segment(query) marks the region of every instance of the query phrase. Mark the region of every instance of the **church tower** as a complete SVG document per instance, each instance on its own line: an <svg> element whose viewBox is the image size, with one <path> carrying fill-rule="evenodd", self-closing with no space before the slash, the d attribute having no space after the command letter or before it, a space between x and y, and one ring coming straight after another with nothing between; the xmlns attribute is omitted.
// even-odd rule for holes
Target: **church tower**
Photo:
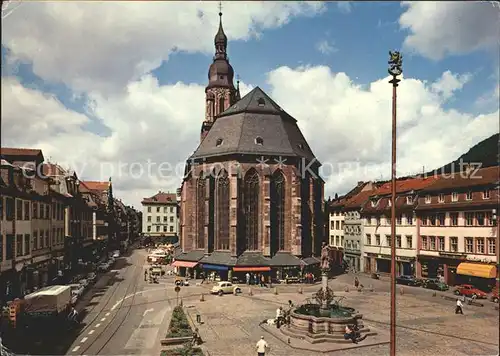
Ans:
<svg viewBox="0 0 500 356"><path fill-rule="evenodd" d="M214 39L215 51L215 55L209 69L208 76L209 81L205 90L206 94L206 107L205 118L201 130L201 140L203 140L218 116L224 111L235 103L240 98L239 87L239 80L236 88L233 83L234 77L234 71L227 56L227 37L224 32L222 24L222 12L219 12L220 21L218 31Z"/></svg>

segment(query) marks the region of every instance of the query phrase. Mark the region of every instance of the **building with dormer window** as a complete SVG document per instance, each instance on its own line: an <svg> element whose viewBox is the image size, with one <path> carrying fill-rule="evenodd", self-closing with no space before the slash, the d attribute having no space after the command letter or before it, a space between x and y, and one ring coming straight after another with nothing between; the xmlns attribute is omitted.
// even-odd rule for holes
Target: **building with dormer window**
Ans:
<svg viewBox="0 0 500 356"><path fill-rule="evenodd" d="M421 191L416 209L418 216L419 232L417 276L424 278L432 278L443 277L448 284L469 283L476 285L484 285L493 284L496 273L495 264L497 256L497 247L498 231L496 217L499 204L499 167L491 167L474 171L467 171L443 175L432 184Z"/></svg>

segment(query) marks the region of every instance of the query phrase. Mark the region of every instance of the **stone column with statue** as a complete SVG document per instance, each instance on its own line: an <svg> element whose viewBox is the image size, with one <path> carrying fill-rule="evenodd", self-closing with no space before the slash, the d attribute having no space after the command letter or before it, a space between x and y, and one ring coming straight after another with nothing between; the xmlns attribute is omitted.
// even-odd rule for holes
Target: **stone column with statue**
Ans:
<svg viewBox="0 0 500 356"><path fill-rule="evenodd" d="M330 303L333 299L334 294L332 290L328 286L328 279L331 266L330 267L331 262L330 253L330 248L326 242L323 242L321 252L321 265L320 263L322 281L321 288L316 294L316 299L320 305L320 309L322 312L322 314L329 314Z"/></svg>

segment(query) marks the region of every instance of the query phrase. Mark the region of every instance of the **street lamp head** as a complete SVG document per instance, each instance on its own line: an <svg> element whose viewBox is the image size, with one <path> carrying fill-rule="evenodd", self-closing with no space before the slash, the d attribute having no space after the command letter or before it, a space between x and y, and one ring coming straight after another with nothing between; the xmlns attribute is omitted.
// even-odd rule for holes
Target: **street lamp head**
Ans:
<svg viewBox="0 0 500 356"><path fill-rule="evenodd" d="M402 66L402 61L403 57L401 53L398 51L389 51L389 58L388 65L389 63L388 73L395 78L403 73Z"/></svg>

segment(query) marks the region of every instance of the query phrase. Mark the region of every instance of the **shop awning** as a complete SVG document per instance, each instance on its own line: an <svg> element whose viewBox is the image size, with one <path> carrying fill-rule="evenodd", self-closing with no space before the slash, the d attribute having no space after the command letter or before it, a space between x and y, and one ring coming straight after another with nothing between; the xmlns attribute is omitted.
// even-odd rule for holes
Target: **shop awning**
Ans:
<svg viewBox="0 0 500 356"><path fill-rule="evenodd" d="M174 267L182 267L191 268L195 267L198 263L199 262L180 261L179 260L172 263L173 268Z"/></svg>
<svg viewBox="0 0 500 356"><path fill-rule="evenodd" d="M271 268L269 267L233 267L233 271L236 272L267 272L271 270Z"/></svg>
<svg viewBox="0 0 500 356"><path fill-rule="evenodd" d="M493 265L484 264L476 263L467 263L463 262L458 265L456 272L457 274L477 277L490 279L496 277L496 267Z"/></svg>
<svg viewBox="0 0 500 356"><path fill-rule="evenodd" d="M226 266L218 265L206 264L202 264L202 268L205 269L210 270L227 271L229 268Z"/></svg>

